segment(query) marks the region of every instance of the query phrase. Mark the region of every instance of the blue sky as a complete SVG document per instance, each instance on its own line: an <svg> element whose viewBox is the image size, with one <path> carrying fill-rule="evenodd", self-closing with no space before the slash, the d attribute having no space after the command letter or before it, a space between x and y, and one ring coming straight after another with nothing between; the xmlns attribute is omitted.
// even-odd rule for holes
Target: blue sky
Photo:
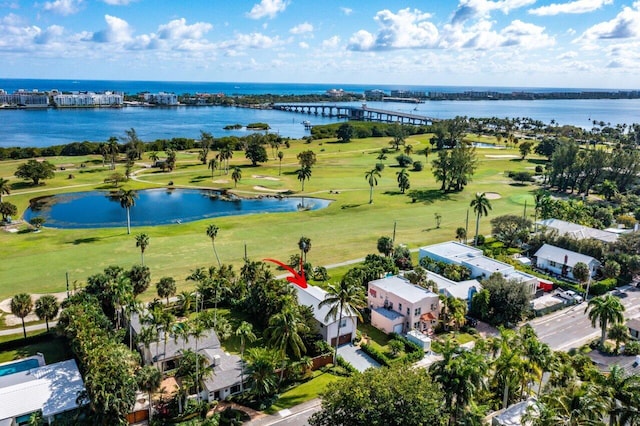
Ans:
<svg viewBox="0 0 640 426"><path fill-rule="evenodd" d="M418 0L408 2L367 0L75 0L24 1L0 0L0 78L21 78L151 80L450 85L479 86L640 88L640 1L598 0Z"/></svg>

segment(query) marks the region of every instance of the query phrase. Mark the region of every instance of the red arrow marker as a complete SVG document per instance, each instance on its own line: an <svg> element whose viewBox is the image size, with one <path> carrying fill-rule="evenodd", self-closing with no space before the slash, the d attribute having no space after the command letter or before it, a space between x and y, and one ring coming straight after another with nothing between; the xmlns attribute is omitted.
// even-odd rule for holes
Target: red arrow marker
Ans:
<svg viewBox="0 0 640 426"><path fill-rule="evenodd" d="M268 258L262 260L266 261L271 262L276 264L280 266L293 274L293 276L286 277L286 280L291 283L297 285L302 288L307 288L308 286L304 274L299 273L289 266L277 260Z"/></svg>

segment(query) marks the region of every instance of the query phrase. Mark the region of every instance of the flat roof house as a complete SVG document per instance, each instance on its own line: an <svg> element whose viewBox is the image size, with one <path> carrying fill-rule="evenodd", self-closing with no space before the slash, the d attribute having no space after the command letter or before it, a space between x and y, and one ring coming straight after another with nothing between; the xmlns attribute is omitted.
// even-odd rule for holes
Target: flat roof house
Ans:
<svg viewBox="0 0 640 426"><path fill-rule="evenodd" d="M77 399L79 395L84 389L84 383L75 361L73 359L48 365L39 366L10 374L0 376L0 425L4 426L23 425L28 424L31 414L41 411L43 419L49 423L54 420L55 416L79 407Z"/></svg>
<svg viewBox="0 0 640 426"><path fill-rule="evenodd" d="M573 269L577 263L585 263L589 268L590 276L594 277L597 271L600 266L600 262L592 257L568 250L548 244L544 244L534 255L537 268L571 279L575 280L573 273Z"/></svg>
<svg viewBox="0 0 640 426"><path fill-rule="evenodd" d="M369 282L368 299L368 305L371 309L371 322L373 326L387 333L405 333L413 329L429 334L437 324L439 316L439 296L431 291L413 284L400 276L392 276Z"/></svg>
<svg viewBox="0 0 640 426"><path fill-rule="evenodd" d="M507 279L515 279L528 287L531 294L535 294L539 281L537 277L517 270L511 265L483 255L482 250L454 241L451 241L419 248L419 259L426 257L436 261L464 266L470 270L472 278L481 280L489 277L495 273L499 273Z"/></svg>
<svg viewBox="0 0 640 426"><path fill-rule="evenodd" d="M319 304L325 299L327 292L320 287L309 285L305 289L293 284L297 294L299 304L313 308L313 313L317 326L317 331L322 335L324 340L331 345L335 346L339 317L325 319L331 308L330 306L319 307ZM344 311L340 327L340 335L338 341L339 345L345 344L351 342L355 337L357 326L357 316L353 315L349 315Z"/></svg>

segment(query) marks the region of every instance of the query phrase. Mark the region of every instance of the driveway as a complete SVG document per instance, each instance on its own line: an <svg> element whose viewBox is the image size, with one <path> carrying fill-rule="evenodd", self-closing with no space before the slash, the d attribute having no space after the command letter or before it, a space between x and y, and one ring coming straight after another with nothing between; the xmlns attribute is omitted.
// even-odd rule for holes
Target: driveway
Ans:
<svg viewBox="0 0 640 426"><path fill-rule="evenodd" d="M338 348L337 354L344 358L348 362L356 369L361 372L372 367L377 369L381 365L358 347L353 345L354 344L349 343Z"/></svg>

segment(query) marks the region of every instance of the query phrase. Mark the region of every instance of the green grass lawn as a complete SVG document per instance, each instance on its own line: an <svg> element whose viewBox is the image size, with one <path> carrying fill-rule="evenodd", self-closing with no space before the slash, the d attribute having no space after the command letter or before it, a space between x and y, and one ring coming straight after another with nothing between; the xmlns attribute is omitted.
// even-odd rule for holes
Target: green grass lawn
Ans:
<svg viewBox="0 0 640 426"><path fill-rule="evenodd" d="M70 349L63 338L54 336L50 339L39 343L30 344L19 348L0 352L0 363L6 362L42 353L47 364L51 364L57 362L66 360L72 358L72 354Z"/></svg>
<svg viewBox="0 0 640 426"><path fill-rule="evenodd" d="M464 225L470 202L476 192L498 192L502 198L491 201L493 208L489 216L480 220L480 233L489 233L491 217L509 213L522 214L525 201L531 206L533 202L532 192L536 186L513 186L504 171L529 170L535 163L510 157L519 155L516 149L499 150L478 149L479 166L476 175L463 192L442 194L430 170L431 155L426 163L423 155L413 154L413 159L423 161L425 168L422 172L410 171L411 188L405 195L399 192L396 180L395 152L390 152L380 179L374 189L374 203L369 205L369 186L363 175L378 162L377 155L382 147L388 147L388 138L368 138L345 144L327 140L305 143L294 141L288 149L283 147L284 156L281 176L277 160L272 159L259 167L251 167L242 152L235 152L230 165L242 167L242 178L235 192L242 196L264 195L257 185L277 189L287 189L299 195L301 186L295 174L298 152L310 149L316 153L318 161L313 168L311 179L305 183L305 196L328 198L335 201L327 208L315 211L225 217L173 225L133 228L132 235L127 235L124 209L121 228L66 230L46 228L40 233L0 233L0 300L21 292L42 293L65 291L67 271L72 285L82 286L88 276L100 272L111 264L127 268L139 262L141 252L136 248L134 234L145 232L150 236L150 243L145 253L145 264L151 268L153 284L141 298L149 300L155 296L155 284L162 276L173 276L178 284L178 291L193 289L193 283L185 280L193 268L215 264L211 243L205 232L207 224L214 223L220 227L216 244L221 261L239 267L243 261L245 243L251 260L270 258L285 260L298 252L297 242L301 235L309 237L313 243L307 259L315 266L332 264L363 257L376 251L377 238L384 235L390 236L396 223L396 241L412 248L453 239L457 227ZM0 175L13 182L12 194L2 199L16 204L22 213L31 198L61 192L113 188L102 181L114 171L102 166L101 157L55 158L49 160L67 169L56 173L56 177L35 188L12 176L20 161L0 161ZM138 177L142 182L130 181L122 185L127 188L148 188L164 186L171 180L176 186L234 189L229 175L216 171L212 179L210 170L195 161L192 153L179 155L177 169L170 173L139 167ZM407 140L418 151L424 146L425 134ZM435 226L434 213L443 215L440 229ZM334 281L345 268L328 272ZM469 234L474 233L474 221L470 219Z"/></svg>
<svg viewBox="0 0 640 426"><path fill-rule="evenodd" d="M264 411L269 414L274 414L281 410L286 409L318 397L329 385L336 383L345 379L328 373L322 373L316 377L282 394L274 404L268 409Z"/></svg>

